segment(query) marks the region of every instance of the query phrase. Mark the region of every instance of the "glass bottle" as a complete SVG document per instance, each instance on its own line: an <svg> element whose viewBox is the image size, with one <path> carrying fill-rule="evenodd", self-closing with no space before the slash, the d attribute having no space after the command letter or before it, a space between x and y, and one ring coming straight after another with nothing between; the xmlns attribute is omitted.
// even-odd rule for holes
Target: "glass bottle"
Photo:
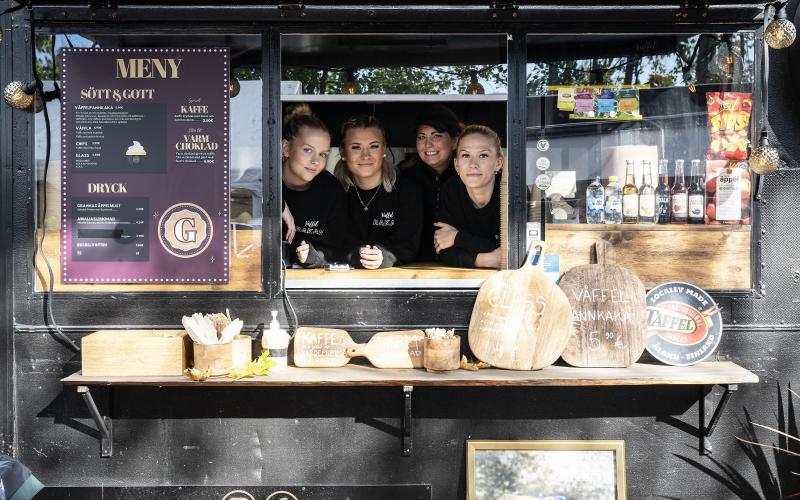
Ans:
<svg viewBox="0 0 800 500"><path fill-rule="evenodd" d="M690 184L688 190L688 222L691 224L705 224L705 189L700 170L700 160L695 159L691 161L690 180Z"/></svg>
<svg viewBox="0 0 800 500"><path fill-rule="evenodd" d="M639 190L639 222L645 224L651 224L655 223L656 200L655 189L652 183L652 169L650 161L644 160L642 163L643 169L642 173L643 179L643 183Z"/></svg>
<svg viewBox="0 0 800 500"><path fill-rule="evenodd" d="M600 181L600 177L598 176L587 186L586 193L586 219L588 224L600 224L604 222L605 199L605 194L604 189Z"/></svg>
<svg viewBox="0 0 800 500"><path fill-rule="evenodd" d="M626 182L623 188L622 206L623 208L623 223L630 224L636 224L639 220L639 191L635 183L635 163L629 159L626 163Z"/></svg>
<svg viewBox="0 0 800 500"><path fill-rule="evenodd" d="M605 201L604 222L607 224L620 224L622 221L622 190L618 182L617 176L609 176L609 182L605 189Z"/></svg>
<svg viewBox="0 0 800 500"><path fill-rule="evenodd" d="M668 166L668 159L663 159L659 161L658 174L658 185L655 190L656 206L656 222L659 224L669 224L671 219L671 197L669 181Z"/></svg>
<svg viewBox="0 0 800 500"><path fill-rule="evenodd" d="M687 223L688 202L688 190L685 182L684 167L684 160L675 160L675 176L671 192L671 204L672 208L671 215L671 222L677 224L683 224Z"/></svg>

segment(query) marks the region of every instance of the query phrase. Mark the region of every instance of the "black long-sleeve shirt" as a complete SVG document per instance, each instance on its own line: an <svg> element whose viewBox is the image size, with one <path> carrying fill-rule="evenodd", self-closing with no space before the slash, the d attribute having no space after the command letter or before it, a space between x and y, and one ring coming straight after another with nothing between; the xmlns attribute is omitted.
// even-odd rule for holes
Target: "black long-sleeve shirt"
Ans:
<svg viewBox="0 0 800 500"><path fill-rule="evenodd" d="M348 219L346 246L350 265L359 268L363 268L360 262L359 249L365 245L378 245L383 253L382 269L415 261L418 252L422 218L422 206L418 186L401 178L391 192L387 193L382 186L369 190L361 190L352 185L347 193ZM368 206L366 211L362 202Z"/></svg>
<svg viewBox="0 0 800 500"><path fill-rule="evenodd" d="M441 251L439 257L442 263L449 266L474 268L476 258L479 253L491 252L500 246L500 175L495 178L494 188L489 203L481 208L476 208L471 200L463 183L458 177L451 178L443 188L440 209L437 216L437 222L447 223L458 230L453 246Z"/></svg>
<svg viewBox="0 0 800 500"><path fill-rule="evenodd" d="M305 267L321 267L329 263L342 259L344 239L346 233L347 217L346 195L339 182L329 171L323 171L313 179L306 190L296 191L283 184L282 194L293 216L296 228L295 236L290 243L292 263L298 263L296 249L303 240L310 244L309 254L305 263L299 264Z"/></svg>
<svg viewBox="0 0 800 500"><path fill-rule="evenodd" d="M444 185L455 173L454 167L451 160L442 174L437 174L435 170L418 159L414 164L403 170L402 176L417 185L421 192L423 208L422 228L417 261L432 262L439 260L434 248L433 235L436 229L433 224L441 201L441 191Z"/></svg>

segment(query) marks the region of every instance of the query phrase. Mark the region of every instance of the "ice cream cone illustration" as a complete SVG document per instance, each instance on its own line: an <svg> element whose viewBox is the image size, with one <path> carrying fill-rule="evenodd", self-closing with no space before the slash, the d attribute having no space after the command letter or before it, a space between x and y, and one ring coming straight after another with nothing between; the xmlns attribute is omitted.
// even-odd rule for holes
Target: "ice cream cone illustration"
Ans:
<svg viewBox="0 0 800 500"><path fill-rule="evenodd" d="M128 147L125 154L129 165L138 165L143 157L147 154L144 148L139 141L134 140L132 145Z"/></svg>

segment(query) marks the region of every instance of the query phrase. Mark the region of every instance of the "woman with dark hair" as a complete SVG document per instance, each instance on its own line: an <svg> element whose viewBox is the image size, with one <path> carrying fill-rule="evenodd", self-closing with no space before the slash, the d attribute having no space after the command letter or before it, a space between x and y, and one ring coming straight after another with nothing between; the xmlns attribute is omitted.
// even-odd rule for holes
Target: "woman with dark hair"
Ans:
<svg viewBox="0 0 800 500"><path fill-rule="evenodd" d="M346 258L353 267L371 269L386 268L411 262L416 258L419 245L422 211L419 193L416 186L404 180L397 181L395 166L386 159L386 131L374 116L354 116L345 121L342 128L341 158L335 168L335 175L347 192L348 220L346 243Z"/></svg>
<svg viewBox="0 0 800 500"><path fill-rule="evenodd" d="M455 168L458 176L449 180L442 191L441 205L435 225L438 229L434 232L434 245L442 263L457 267L499 268L501 260L500 237L500 174L505 162L502 151L500 139L494 131L482 125L472 125L465 128L456 141Z"/></svg>
<svg viewBox="0 0 800 500"><path fill-rule="evenodd" d="M411 164L402 170L402 177L417 185L421 192L423 207L423 217L418 260L423 261L434 261L438 260L433 243L434 227L433 223L440 204L441 190L447 180L454 175L453 157L455 142L463 127L452 110L442 105L433 105L417 117L415 131L417 156Z"/></svg>
<svg viewBox="0 0 800 500"><path fill-rule="evenodd" d="M344 231L347 222L345 194L334 176L325 169L330 152L331 138L325 123L312 114L308 105L299 105L289 110L284 118L282 149L282 195L294 220L295 234L289 242L292 250L291 261L303 267L314 268L322 267L340 258L343 243Z"/></svg>

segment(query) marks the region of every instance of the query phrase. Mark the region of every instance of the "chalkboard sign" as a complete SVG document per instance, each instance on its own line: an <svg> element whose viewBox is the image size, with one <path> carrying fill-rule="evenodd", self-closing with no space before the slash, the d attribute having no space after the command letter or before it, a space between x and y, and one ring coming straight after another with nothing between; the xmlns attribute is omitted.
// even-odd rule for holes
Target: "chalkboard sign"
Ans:
<svg viewBox="0 0 800 500"><path fill-rule="evenodd" d="M566 295L572 307L573 323L573 333L562 355L564 360L571 365L579 367L626 367L636 362L645 349L644 342L646 330L647 308L645 300L645 287L636 275L627 269L613 263L614 259L610 245L603 240L595 244L597 263L577 266L566 272L559 285Z"/></svg>

